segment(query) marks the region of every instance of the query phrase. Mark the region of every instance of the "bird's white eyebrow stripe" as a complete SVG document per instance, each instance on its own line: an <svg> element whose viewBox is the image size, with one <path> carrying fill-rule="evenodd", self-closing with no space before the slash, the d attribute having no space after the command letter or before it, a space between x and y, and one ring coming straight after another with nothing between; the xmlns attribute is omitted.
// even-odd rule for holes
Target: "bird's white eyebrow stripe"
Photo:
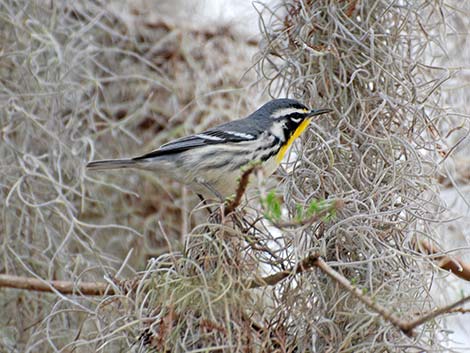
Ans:
<svg viewBox="0 0 470 353"><path fill-rule="evenodd" d="M291 115L289 114L297 113L304 114L308 112L308 110L307 109L297 108L281 108L277 110L273 112L274 113L270 116L273 118L278 118L282 116Z"/></svg>
<svg viewBox="0 0 470 353"><path fill-rule="evenodd" d="M217 141L223 141L224 139L219 137L205 134L197 134L196 137L208 140Z"/></svg>

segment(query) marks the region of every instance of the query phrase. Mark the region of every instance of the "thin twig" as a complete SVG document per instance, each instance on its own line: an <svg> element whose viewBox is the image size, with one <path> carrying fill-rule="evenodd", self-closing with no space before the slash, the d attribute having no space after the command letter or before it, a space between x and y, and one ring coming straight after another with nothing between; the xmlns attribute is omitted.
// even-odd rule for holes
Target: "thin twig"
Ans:
<svg viewBox="0 0 470 353"><path fill-rule="evenodd" d="M470 296L466 296L460 300L442 308L438 308L414 320L406 322L402 321L400 327L403 332L407 333L407 332L411 333L414 328L424 323L444 314L451 313L453 312L453 309L470 301Z"/></svg>
<svg viewBox="0 0 470 353"><path fill-rule="evenodd" d="M452 273L458 277L465 280L470 281L470 264L465 262L458 258L452 257L445 255L439 255L433 258L438 261L438 266L442 269L448 271ZM427 241L423 240L419 242L420 250L424 249L425 253L430 254L440 254L441 252L434 245Z"/></svg>
<svg viewBox="0 0 470 353"><path fill-rule="evenodd" d="M315 266L316 261L319 257L319 253L313 253L305 258L297 265L289 269L275 273L275 274L261 278L256 278L249 281L248 282L245 287L250 289L265 286L270 286L275 285L287 277L293 275L301 273Z"/></svg>
<svg viewBox="0 0 470 353"><path fill-rule="evenodd" d="M454 308L449 310L448 312L449 314L453 313L468 314L470 313L470 308L468 309L466 309L461 307L459 308Z"/></svg>
<svg viewBox="0 0 470 353"><path fill-rule="evenodd" d="M114 295L115 291L109 284L101 282L83 282L79 283L68 281L61 281L55 280L51 281L41 280L34 278L0 274L0 288L5 287L32 291L49 292L53 293L55 290L65 295L72 295L72 294L92 296Z"/></svg>
<svg viewBox="0 0 470 353"><path fill-rule="evenodd" d="M405 321L397 316L389 310L373 301L373 299L368 296L363 294L361 290L352 286L348 280L338 272L334 270L325 262L321 258L317 258L315 262L315 266L321 269L326 274L362 302L381 315L384 319L388 321L398 328L404 333L409 336L413 336L413 329L441 315L448 313L452 313L452 310L458 306L470 301L470 295L456 302L444 307L436 309L431 312L411 321Z"/></svg>
<svg viewBox="0 0 470 353"><path fill-rule="evenodd" d="M379 314L386 320L390 322L395 326L401 328L403 322L393 313L389 310L373 301L373 299L368 296L364 295L361 290L351 285L349 281L343 276L339 273L333 269L324 261L320 257L316 261L315 265L320 269L327 275L334 280L355 297ZM404 334L410 335L409 331Z"/></svg>
<svg viewBox="0 0 470 353"><path fill-rule="evenodd" d="M224 215L227 215L233 212L240 204L242 198L247 188L249 181L250 175L258 168L258 164L255 164L246 169L241 176L235 196L234 200L228 203L226 207L225 208Z"/></svg>

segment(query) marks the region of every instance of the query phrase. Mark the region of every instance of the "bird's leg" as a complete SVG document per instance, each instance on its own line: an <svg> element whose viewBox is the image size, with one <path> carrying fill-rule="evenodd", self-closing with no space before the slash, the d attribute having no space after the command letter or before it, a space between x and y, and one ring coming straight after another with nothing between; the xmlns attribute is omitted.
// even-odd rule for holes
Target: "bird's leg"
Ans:
<svg viewBox="0 0 470 353"><path fill-rule="evenodd" d="M211 216L213 212L211 208L209 207L207 202L205 198L199 193L197 195L209 213L209 216Z"/></svg>
<svg viewBox="0 0 470 353"><path fill-rule="evenodd" d="M224 200L223 196L210 184L208 183L204 180L200 178L197 178L195 182L203 186L216 196L222 203Z"/></svg>

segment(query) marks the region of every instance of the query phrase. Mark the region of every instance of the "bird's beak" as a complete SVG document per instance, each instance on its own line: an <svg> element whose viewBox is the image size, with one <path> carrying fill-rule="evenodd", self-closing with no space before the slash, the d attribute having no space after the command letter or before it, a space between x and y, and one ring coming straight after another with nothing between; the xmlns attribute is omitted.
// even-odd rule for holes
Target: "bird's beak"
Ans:
<svg viewBox="0 0 470 353"><path fill-rule="evenodd" d="M332 112L334 110L326 108L325 108L323 109L313 109L308 113L307 117L311 117L323 114Z"/></svg>

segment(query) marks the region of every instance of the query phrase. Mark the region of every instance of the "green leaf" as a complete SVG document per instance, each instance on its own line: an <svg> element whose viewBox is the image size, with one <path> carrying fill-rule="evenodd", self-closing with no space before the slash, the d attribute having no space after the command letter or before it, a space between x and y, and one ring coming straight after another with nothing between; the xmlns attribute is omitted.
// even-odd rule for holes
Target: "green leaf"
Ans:
<svg viewBox="0 0 470 353"><path fill-rule="evenodd" d="M307 209L306 215L307 217L311 217L312 216L320 211L319 201L318 201L315 199L311 201Z"/></svg>
<svg viewBox="0 0 470 353"><path fill-rule="evenodd" d="M297 221L301 221L304 217L304 210L301 204L297 204L296 207L296 219Z"/></svg>
<svg viewBox="0 0 470 353"><path fill-rule="evenodd" d="M267 195L266 198L263 203L266 210L265 215L266 218L273 220L279 220L281 216L282 211L281 208L281 203L279 199L276 195L274 191L270 191Z"/></svg>

